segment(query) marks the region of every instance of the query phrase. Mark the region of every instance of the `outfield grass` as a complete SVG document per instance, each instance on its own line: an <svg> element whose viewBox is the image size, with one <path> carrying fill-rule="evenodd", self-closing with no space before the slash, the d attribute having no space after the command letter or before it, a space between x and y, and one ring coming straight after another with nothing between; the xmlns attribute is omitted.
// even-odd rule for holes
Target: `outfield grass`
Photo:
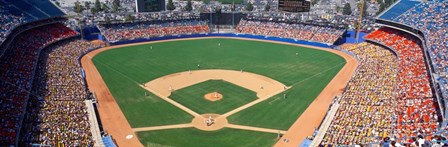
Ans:
<svg viewBox="0 0 448 147"><path fill-rule="evenodd" d="M106 63L100 62L96 60L93 60L96 67L100 72L101 75L121 109L125 116L128 121L133 128L141 127L154 126L174 124L185 123L189 123L194 117L178 108L173 106L169 103L163 100L151 93L143 89L132 80L127 78L118 71L111 66ZM148 96L145 96L145 92L147 92Z"/></svg>
<svg viewBox="0 0 448 147"><path fill-rule="evenodd" d="M174 91L170 96L170 98L200 114L210 113L221 114L232 110L257 99L256 93L244 88L222 80L211 80L200 83L178 90ZM214 102L204 99L204 95L208 93L214 92L215 90L223 95L223 99Z"/></svg>
<svg viewBox="0 0 448 147"><path fill-rule="evenodd" d="M284 130L288 130L289 128L306 109L311 103L320 93L322 90L334 76L343 66L343 63L329 70L325 71L320 74L310 78L302 81L295 85L290 89L271 98L246 109L228 117L229 124L230 123L245 125ZM287 98L285 100L283 97L284 92L287 94Z"/></svg>
<svg viewBox="0 0 448 147"><path fill-rule="evenodd" d="M199 63L202 69L210 69L243 70L269 77L294 88L287 91L288 99L282 99L283 95L281 94L231 116L228 118L230 123L286 130L310 104L340 69L345 65L345 61L342 57L325 51L294 46L264 42L230 39L200 39L198 40L188 40L158 43L126 47L106 51L94 57L93 61L132 127L151 126L157 125L186 123L191 121L192 117L186 113L153 95L145 97L144 90L139 87L137 83L144 83L169 74L196 69Z"/></svg>
<svg viewBox="0 0 448 147"><path fill-rule="evenodd" d="M265 133L234 129L226 128L216 131L203 131L193 128L186 128L184 129L175 129L155 131L143 132L137 132L137 135L141 142L145 146L155 146L162 145L182 147L223 147L232 147L236 146L241 147L272 147L277 140L277 134Z"/></svg>

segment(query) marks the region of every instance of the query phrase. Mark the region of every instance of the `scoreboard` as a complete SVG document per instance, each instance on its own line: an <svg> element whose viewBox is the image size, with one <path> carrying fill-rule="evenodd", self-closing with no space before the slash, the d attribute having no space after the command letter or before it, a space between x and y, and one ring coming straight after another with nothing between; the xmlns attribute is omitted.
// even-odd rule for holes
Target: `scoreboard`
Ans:
<svg viewBox="0 0 448 147"><path fill-rule="evenodd" d="M279 0L278 4L278 8L280 11L295 12L309 12L310 10L310 1L304 0Z"/></svg>

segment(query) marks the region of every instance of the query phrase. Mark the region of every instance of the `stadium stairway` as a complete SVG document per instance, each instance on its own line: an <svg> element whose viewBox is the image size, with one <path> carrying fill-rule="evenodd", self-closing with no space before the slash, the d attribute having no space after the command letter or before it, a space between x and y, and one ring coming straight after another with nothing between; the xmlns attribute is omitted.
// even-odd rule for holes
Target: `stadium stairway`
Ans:
<svg viewBox="0 0 448 147"><path fill-rule="evenodd" d="M327 115L321 124L321 126L320 126L317 134L313 140L310 146L318 146L320 142L322 142L323 139L330 125L336 114L336 113L340 106L339 102L335 102L330 109L327 114Z"/></svg>
<svg viewBox="0 0 448 147"><path fill-rule="evenodd" d="M104 140L103 138L102 140L101 134L99 130L99 128L97 118L94 109L93 105L92 100L85 100L86 108L87 106L88 117L91 125L90 126L90 127L92 134L93 141L95 142L95 147L104 147L106 146Z"/></svg>

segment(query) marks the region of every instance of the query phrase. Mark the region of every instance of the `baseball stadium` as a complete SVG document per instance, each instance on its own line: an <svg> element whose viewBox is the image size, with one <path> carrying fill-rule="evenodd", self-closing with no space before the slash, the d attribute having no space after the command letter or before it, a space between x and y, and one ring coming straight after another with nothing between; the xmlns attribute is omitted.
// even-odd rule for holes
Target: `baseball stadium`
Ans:
<svg viewBox="0 0 448 147"><path fill-rule="evenodd" d="M398 146L435 147L448 146L447 108L448 88L448 1L394 0L218 0L0 0L0 146L85 147L243 147L325 147Z"/></svg>

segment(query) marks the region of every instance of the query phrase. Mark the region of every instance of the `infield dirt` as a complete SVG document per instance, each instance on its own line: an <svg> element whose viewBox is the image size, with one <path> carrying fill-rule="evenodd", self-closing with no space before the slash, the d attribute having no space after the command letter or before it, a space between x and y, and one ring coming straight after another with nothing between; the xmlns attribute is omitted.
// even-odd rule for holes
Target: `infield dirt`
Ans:
<svg viewBox="0 0 448 147"><path fill-rule="evenodd" d="M205 95L204 96L205 99L211 101L217 101L222 99L223 97L223 95L217 92L210 92L212 93L208 93Z"/></svg>

